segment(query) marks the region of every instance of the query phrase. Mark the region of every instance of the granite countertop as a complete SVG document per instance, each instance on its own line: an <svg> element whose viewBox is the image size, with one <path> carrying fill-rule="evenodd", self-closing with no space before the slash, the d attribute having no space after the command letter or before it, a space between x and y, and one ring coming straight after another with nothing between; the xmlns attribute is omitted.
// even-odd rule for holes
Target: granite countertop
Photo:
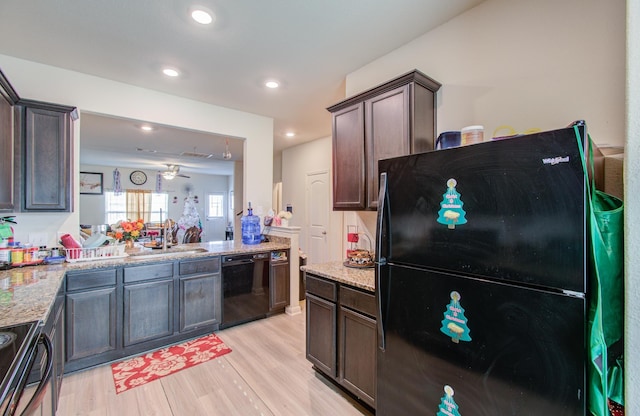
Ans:
<svg viewBox="0 0 640 416"><path fill-rule="evenodd" d="M372 292L375 292L375 275L374 268L354 268L344 266L342 262L327 262L329 263L309 264L301 267L301 270L332 280Z"/></svg>
<svg viewBox="0 0 640 416"><path fill-rule="evenodd" d="M137 258L133 255L128 257L106 260L86 261L74 263L68 263L19 267L0 271L0 327L9 326L31 321L46 321L55 297L61 286L67 271L112 267L134 266L151 263L205 257L215 255L222 255L290 249L290 242L288 238L270 236L270 242L253 245L245 245L238 241L219 241L203 243L183 244L174 247L171 253L161 256L149 258ZM143 254L157 254L160 250L145 249ZM183 252L202 248L206 251L185 253Z"/></svg>

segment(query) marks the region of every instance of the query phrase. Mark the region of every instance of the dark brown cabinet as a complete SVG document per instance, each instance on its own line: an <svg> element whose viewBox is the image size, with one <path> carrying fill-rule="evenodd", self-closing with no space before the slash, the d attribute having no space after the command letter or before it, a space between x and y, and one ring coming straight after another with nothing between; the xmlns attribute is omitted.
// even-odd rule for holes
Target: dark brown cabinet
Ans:
<svg viewBox="0 0 640 416"><path fill-rule="evenodd" d="M181 341L218 330L221 319L221 307L222 303L220 269L220 256L204 258L143 264L135 266L69 271L66 276L66 351L65 372L71 372L101 364Z"/></svg>
<svg viewBox="0 0 640 416"><path fill-rule="evenodd" d="M370 293L316 276L307 273L306 278L306 309L307 316L306 355L318 370L330 377L340 385L371 407L375 407L377 330L375 316L375 296Z"/></svg>
<svg viewBox="0 0 640 416"><path fill-rule="evenodd" d="M290 267L288 259L288 251L271 252L271 267L269 287L270 292L269 301L269 311L272 312L284 310L289 303L290 287Z"/></svg>
<svg viewBox="0 0 640 416"><path fill-rule="evenodd" d="M123 344L125 348L138 343L166 337L173 334L173 314L174 310L173 291L174 282L173 277L174 263L160 263L156 264L124 268L123 309Z"/></svg>
<svg viewBox="0 0 640 416"><path fill-rule="evenodd" d="M0 211L14 211L13 173L14 165L13 161L14 137L14 105L19 99L9 82L0 70Z"/></svg>
<svg viewBox="0 0 640 416"><path fill-rule="evenodd" d="M84 367L97 364L101 360L93 361L98 357L117 352L118 348L118 307L117 272L114 268L104 270L92 270L84 272L73 272L67 274L66 309L66 370L72 370L77 366Z"/></svg>
<svg viewBox="0 0 640 416"><path fill-rule="evenodd" d="M337 304L337 296L338 284L312 275L306 274L306 357L320 370L332 378L337 377Z"/></svg>
<svg viewBox="0 0 640 416"><path fill-rule="evenodd" d="M72 207L72 120L76 118L76 109L72 107L21 99L16 107L16 140L15 145L16 163L14 187L21 212L72 212Z"/></svg>
<svg viewBox="0 0 640 416"><path fill-rule="evenodd" d="M332 115L334 210L373 210L377 209L378 182L377 161L382 159L433 150L436 131L436 93L442 85L420 72L415 70L379 86L342 101L328 108Z"/></svg>
<svg viewBox="0 0 640 416"><path fill-rule="evenodd" d="M377 330L375 317L375 296L341 284L340 290L339 329L339 349L338 353L339 369L339 380L341 384L370 406L375 407Z"/></svg>
<svg viewBox="0 0 640 416"><path fill-rule="evenodd" d="M221 324L221 289L220 258L216 257L212 259L180 261L179 296L180 332L192 331L202 327Z"/></svg>
<svg viewBox="0 0 640 416"><path fill-rule="evenodd" d="M124 294L123 298L124 304L123 343L124 347L173 335L173 278L154 281L128 285L124 285Z"/></svg>
<svg viewBox="0 0 640 416"><path fill-rule="evenodd" d="M365 193L365 156L364 147L365 143L364 126L364 103L360 102L335 111L332 116L333 120L332 132L333 168L333 206L335 210L353 210L362 209L366 206Z"/></svg>

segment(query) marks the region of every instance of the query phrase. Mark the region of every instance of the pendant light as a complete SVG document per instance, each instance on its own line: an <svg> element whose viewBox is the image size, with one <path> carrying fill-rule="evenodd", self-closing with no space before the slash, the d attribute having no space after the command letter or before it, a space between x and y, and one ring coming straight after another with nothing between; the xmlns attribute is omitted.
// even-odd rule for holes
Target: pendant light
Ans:
<svg viewBox="0 0 640 416"><path fill-rule="evenodd" d="M232 155L230 151L229 150L229 143L227 138L226 140L226 149L224 153L223 151L222 157L223 155L223 159L228 160L232 158Z"/></svg>

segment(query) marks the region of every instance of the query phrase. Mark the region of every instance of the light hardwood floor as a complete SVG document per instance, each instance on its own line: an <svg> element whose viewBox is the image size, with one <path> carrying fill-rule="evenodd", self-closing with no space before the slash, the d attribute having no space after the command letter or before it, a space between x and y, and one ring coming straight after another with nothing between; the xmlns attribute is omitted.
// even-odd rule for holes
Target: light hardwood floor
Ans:
<svg viewBox="0 0 640 416"><path fill-rule="evenodd" d="M78 415L127 415L234 415L245 416L328 415L332 416L353 415L372 415L369 411L314 371L310 362L305 359L305 321L304 314L293 316L283 314L219 331L217 335L234 351L224 356L116 395L110 365L106 365L67 376L63 380L57 416Z"/></svg>

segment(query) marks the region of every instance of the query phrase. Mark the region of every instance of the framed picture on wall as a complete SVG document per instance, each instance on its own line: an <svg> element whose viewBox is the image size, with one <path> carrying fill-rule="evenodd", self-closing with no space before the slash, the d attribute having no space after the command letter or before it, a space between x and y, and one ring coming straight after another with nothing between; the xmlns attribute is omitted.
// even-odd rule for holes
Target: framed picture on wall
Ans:
<svg viewBox="0 0 640 416"><path fill-rule="evenodd" d="M80 194L88 194L103 195L103 173L87 172L80 172Z"/></svg>

